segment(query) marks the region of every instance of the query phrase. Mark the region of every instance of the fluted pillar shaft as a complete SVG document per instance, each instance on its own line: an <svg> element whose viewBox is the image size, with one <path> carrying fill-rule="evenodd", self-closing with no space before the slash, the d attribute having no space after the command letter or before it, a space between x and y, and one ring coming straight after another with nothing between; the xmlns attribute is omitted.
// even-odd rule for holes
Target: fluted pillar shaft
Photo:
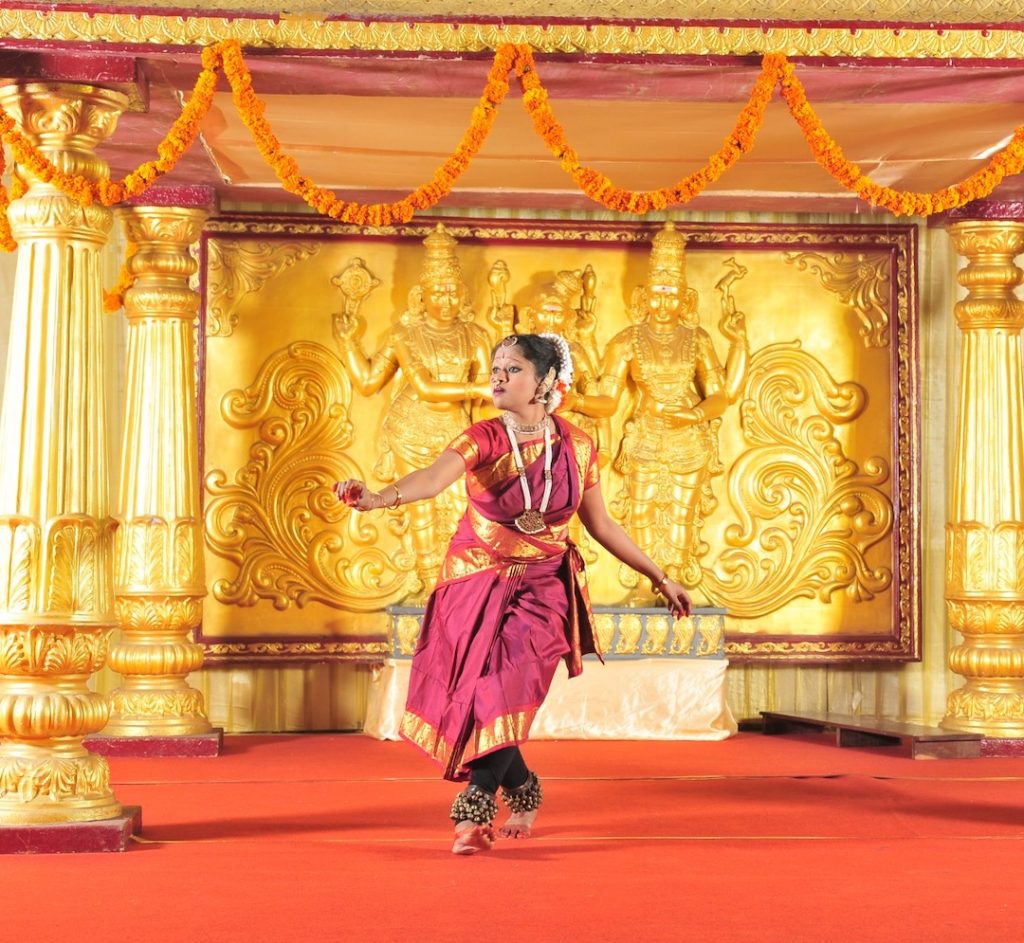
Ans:
<svg viewBox="0 0 1024 943"><path fill-rule="evenodd" d="M107 762L83 749L81 738L104 727L109 709L107 698L88 689L89 676L103 666L114 623L113 576L113 525L109 503L100 255L111 228L112 213L99 205L86 206L28 175L26 195L11 204L9 217L18 248L7 370L0 426L0 739L0 825L91 821L117 817L121 810L110 788ZM95 146L111 134L128 100L119 93L83 85L20 83L0 86L0 102L48 157L63 170L96 179L108 175L107 164L94 154Z"/></svg>
<svg viewBox="0 0 1024 943"><path fill-rule="evenodd" d="M122 675L122 684L112 694L112 715L105 734L121 736L177 736L210 732L201 693L188 685L184 678L202 665L203 651L190 637L201 618L201 602L205 593L199 487L194 328L199 299L187 282L198 268L188 249L199 238L206 211L186 207L138 205L118 210L129 240L139 247L128 263L137 280L125 295L125 311L129 322L126 402L116 545L116 608L123 639L111 649L110 665Z"/></svg>
<svg viewBox="0 0 1024 943"><path fill-rule="evenodd" d="M957 251L968 260L957 279L969 291L966 299L957 303L954 310L962 333L957 430L949 521L946 531L946 601L951 624L964 638L949 654L950 669L966 678L964 685L949 695L944 726L980 732L993 737L1024 737L1024 383L1022 379L1021 331L1024 326L1024 304L1015 294L1024 274L1013 259L1024 250L1024 222L1007 220L971 220L952 224L950 233Z"/></svg>

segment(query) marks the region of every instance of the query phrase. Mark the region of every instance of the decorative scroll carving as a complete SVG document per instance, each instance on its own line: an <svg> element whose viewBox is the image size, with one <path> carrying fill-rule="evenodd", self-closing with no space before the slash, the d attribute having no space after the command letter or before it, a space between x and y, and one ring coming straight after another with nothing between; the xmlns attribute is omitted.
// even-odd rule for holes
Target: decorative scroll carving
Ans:
<svg viewBox="0 0 1024 943"><path fill-rule="evenodd" d="M262 288L267 281L298 262L314 256L321 248L318 242L283 243L279 242L216 239L207 243L209 256L208 267L209 279L206 336L228 337L232 334L238 322L238 307L245 296Z"/></svg>
<svg viewBox="0 0 1024 943"><path fill-rule="evenodd" d="M216 580L211 591L221 603L248 606L265 597L279 610L315 601L352 611L373 612L404 596L415 577L377 546L378 526L373 515L359 515L338 501L331 490L334 481L366 475L344 451L351 443L352 427L347 418L352 386L335 355L319 344L298 342L272 354L264 363L251 387L226 394L221 405L222 418L233 428L258 430L249 462L235 473L231 483L226 472L215 468L206 475L206 487L213 497L206 509L207 544L212 551L239 566L235 578Z"/></svg>
<svg viewBox="0 0 1024 943"><path fill-rule="evenodd" d="M794 599L818 597L825 602L841 589L853 600L869 599L892 586L892 569L870 565L867 552L890 534L893 522L893 504L879 487L889 479L889 465L882 457L871 457L862 468L846 456L834 433L834 424L851 422L864 408L865 392L857 383L836 383L824 367L795 343L773 344L755 354L741 411L744 437L752 447L733 464L728 477L729 500L739 519L725 530L726 549L704 573L702 588L715 603L726 606L732 615L750 618L776 611Z"/></svg>
<svg viewBox="0 0 1024 943"><path fill-rule="evenodd" d="M891 302L890 259L884 254L873 260L861 252L851 257L841 251L830 255L816 252L789 251L783 254L786 261L795 265L802 271L809 271L817 275L823 287L836 295L842 303L853 311L861 323L860 332L866 347L888 347L889 307Z"/></svg>

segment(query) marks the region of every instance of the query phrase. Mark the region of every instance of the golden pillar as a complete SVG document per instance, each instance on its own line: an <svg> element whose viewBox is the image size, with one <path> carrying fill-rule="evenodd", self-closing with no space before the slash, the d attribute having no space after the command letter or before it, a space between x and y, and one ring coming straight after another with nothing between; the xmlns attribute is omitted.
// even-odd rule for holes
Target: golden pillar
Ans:
<svg viewBox="0 0 1024 943"><path fill-rule="evenodd" d="M88 689L88 678L104 664L114 623L113 574L113 523L109 508L100 254L111 228L112 213L99 205L85 206L27 174L28 191L10 205L9 217L18 248L8 360L0 427L0 782L0 825L94 821L118 817L121 810L110 788L107 762L85 751L81 738L104 727L109 711L107 698ZM86 85L19 83L0 86L0 102L33 142L62 170L95 179L108 175L108 165L93 153L96 145L110 135L128 102L123 94Z"/></svg>
<svg viewBox="0 0 1024 943"><path fill-rule="evenodd" d="M129 326L125 415L116 540L115 608L123 639L111 649L110 666L123 675L121 685L112 694L112 717L104 733L111 736L180 736L210 733L202 694L187 684L186 676L203 665L203 649L190 636L200 621L205 588L199 484L194 322L200 301L188 282L199 267L188 250L198 240L207 211L180 206L136 205L118 210L129 240L138 246L128 265L136 280L124 298Z"/></svg>
<svg viewBox="0 0 1024 943"><path fill-rule="evenodd" d="M949 522L946 529L946 601L951 624L964 638L949 654L949 667L967 682L949 695L943 726L974 731L997 737L1024 737L1024 384L1022 380L1021 330L1024 325L1024 304L1015 294L1024 274L1013 259L1024 250L1024 221L991 219L956 222L949 229L956 249L969 263L957 276L969 295L954 306L962 336L956 445Z"/></svg>

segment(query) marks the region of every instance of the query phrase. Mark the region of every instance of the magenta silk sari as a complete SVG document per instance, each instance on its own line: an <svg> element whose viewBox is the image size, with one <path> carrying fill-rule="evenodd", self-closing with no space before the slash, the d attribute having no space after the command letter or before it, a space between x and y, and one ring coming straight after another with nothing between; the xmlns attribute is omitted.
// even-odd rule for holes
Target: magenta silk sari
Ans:
<svg viewBox="0 0 1024 943"><path fill-rule="evenodd" d="M444 766L445 779L467 780L469 761L500 748L527 740L533 717L544 699L559 661L564 659L571 677L582 672L582 655L597 651L583 561L568 537L568 523L578 507L584 490L599 481L594 444L583 431L556 416L552 448L552 493L544 518L548 528L534 536L518 532L513 521L524 510L524 499L504 425L498 418L475 423L448 446L464 458L469 505L450 544L437 585L428 602L412 667L410 688L400 733ZM521 446L534 506L539 506L543 490L543 444L542 440Z"/></svg>

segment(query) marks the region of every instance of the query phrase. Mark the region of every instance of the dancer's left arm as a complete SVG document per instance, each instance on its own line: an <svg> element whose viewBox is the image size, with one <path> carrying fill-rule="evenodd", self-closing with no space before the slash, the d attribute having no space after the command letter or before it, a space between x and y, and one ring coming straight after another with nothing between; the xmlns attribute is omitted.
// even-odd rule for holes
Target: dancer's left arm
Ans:
<svg viewBox="0 0 1024 943"><path fill-rule="evenodd" d="M649 579L656 592L660 592L665 598L673 615L677 618L689 614L692 608L692 600L683 586L665 576L660 567L637 546L621 527L607 513L599 484L595 484L584 491L578 513L581 520L589 534L603 547L621 561Z"/></svg>

